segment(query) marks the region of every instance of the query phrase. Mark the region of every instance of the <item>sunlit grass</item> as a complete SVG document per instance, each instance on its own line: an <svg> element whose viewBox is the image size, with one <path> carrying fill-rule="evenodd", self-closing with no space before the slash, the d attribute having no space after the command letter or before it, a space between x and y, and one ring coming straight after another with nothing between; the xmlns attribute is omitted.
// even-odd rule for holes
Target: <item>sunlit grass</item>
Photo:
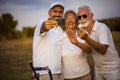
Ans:
<svg viewBox="0 0 120 80"><path fill-rule="evenodd" d="M112 33L115 44L115 46L119 54L120 57L120 31L113 31Z"/></svg>
<svg viewBox="0 0 120 80"><path fill-rule="evenodd" d="M32 38L28 39L18 40L0 41L0 69L1 67L0 72L0 80L31 80L31 70L29 64L28 66L28 61L30 61L32 57ZM113 34L113 36L115 43L116 48L119 54L120 54L120 32L112 32ZM93 63L91 59L91 56L87 56L88 58L89 63L92 70L92 76L93 74Z"/></svg>
<svg viewBox="0 0 120 80"><path fill-rule="evenodd" d="M31 72L30 68L28 64L28 61L31 60L32 54L32 39L28 39L26 40L16 40L4 41L0 42L0 68L1 66L0 75L0 80L30 80L31 76Z"/></svg>

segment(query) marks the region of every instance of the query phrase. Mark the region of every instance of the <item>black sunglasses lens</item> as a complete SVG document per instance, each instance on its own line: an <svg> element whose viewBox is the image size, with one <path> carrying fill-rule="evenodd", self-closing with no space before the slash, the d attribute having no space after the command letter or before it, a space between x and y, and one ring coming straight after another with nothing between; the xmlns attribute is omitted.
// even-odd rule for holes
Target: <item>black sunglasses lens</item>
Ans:
<svg viewBox="0 0 120 80"><path fill-rule="evenodd" d="M85 14L81 16L78 16L78 19L81 19L81 17L86 18L87 18L87 15Z"/></svg>
<svg viewBox="0 0 120 80"><path fill-rule="evenodd" d="M86 18L87 18L87 15L84 15L81 17Z"/></svg>
<svg viewBox="0 0 120 80"><path fill-rule="evenodd" d="M78 16L78 19L81 19L81 16Z"/></svg>

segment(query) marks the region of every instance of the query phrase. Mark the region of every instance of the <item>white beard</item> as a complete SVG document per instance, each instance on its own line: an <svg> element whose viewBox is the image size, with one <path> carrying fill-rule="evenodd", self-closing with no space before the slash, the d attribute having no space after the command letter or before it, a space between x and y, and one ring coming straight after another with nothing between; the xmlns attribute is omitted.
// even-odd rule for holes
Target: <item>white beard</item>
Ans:
<svg viewBox="0 0 120 80"><path fill-rule="evenodd" d="M87 28L89 24L90 24L92 20L91 19L89 20L81 21L85 23L81 23L84 28Z"/></svg>

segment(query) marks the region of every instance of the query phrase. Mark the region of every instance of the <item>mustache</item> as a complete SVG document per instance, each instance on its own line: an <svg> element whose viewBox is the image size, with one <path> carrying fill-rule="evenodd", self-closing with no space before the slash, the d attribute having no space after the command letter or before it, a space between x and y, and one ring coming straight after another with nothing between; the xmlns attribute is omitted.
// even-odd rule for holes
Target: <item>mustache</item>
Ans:
<svg viewBox="0 0 120 80"><path fill-rule="evenodd" d="M53 16L53 18L61 18L63 17L57 16Z"/></svg>
<svg viewBox="0 0 120 80"><path fill-rule="evenodd" d="M79 22L82 23L89 21L87 20L84 20L82 21Z"/></svg>

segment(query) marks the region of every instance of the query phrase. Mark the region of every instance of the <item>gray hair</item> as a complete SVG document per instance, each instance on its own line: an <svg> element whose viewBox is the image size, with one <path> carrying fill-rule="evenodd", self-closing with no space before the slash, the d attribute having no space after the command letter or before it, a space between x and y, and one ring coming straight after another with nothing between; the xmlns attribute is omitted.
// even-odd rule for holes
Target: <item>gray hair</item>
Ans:
<svg viewBox="0 0 120 80"><path fill-rule="evenodd" d="M73 13L77 19L77 15L74 10L67 10L64 15L64 18L66 18L66 15L69 13Z"/></svg>
<svg viewBox="0 0 120 80"><path fill-rule="evenodd" d="M89 6L85 5L84 6L80 6L78 9L78 11L79 11L84 8L87 8L91 14L92 13L94 12L92 10Z"/></svg>

